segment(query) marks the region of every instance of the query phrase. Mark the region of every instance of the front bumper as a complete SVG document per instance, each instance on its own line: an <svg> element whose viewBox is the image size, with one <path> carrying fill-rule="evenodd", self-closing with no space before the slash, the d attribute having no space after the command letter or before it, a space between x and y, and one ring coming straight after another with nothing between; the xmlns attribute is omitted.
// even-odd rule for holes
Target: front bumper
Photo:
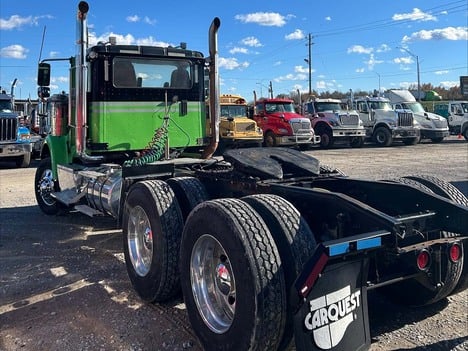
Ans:
<svg viewBox="0 0 468 351"><path fill-rule="evenodd" d="M396 139L407 138L415 138L420 136L420 129L412 129L395 128L391 130L392 132L392 138Z"/></svg>
<svg viewBox="0 0 468 351"><path fill-rule="evenodd" d="M32 152L32 144L28 142L29 143L18 143L4 144L0 144L0 157L9 157L22 156L24 155Z"/></svg>
<svg viewBox="0 0 468 351"><path fill-rule="evenodd" d="M366 136L366 132L365 129L338 129L334 128L333 131L333 137L337 138L342 137L364 137Z"/></svg>
<svg viewBox="0 0 468 351"><path fill-rule="evenodd" d="M282 145L286 145L307 144L319 144L320 142L320 136L313 135L309 134L310 135L300 135L282 136L277 138L277 141Z"/></svg>
<svg viewBox="0 0 468 351"><path fill-rule="evenodd" d="M421 138L424 139L429 139L444 138L449 136L449 133L448 128L446 129L441 130L427 129L420 129Z"/></svg>

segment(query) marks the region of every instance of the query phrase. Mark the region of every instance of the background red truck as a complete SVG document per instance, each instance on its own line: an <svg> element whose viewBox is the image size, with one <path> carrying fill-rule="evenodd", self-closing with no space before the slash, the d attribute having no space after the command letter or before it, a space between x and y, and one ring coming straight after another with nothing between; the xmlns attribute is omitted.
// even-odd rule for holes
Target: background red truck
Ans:
<svg viewBox="0 0 468 351"><path fill-rule="evenodd" d="M316 136L312 127L309 119L295 112L295 108L293 100L280 98L262 98L254 101L254 107L253 118L259 127L263 130L264 136L264 146L271 147L281 145L297 145L301 148L307 149L312 144L320 143L320 137Z"/></svg>

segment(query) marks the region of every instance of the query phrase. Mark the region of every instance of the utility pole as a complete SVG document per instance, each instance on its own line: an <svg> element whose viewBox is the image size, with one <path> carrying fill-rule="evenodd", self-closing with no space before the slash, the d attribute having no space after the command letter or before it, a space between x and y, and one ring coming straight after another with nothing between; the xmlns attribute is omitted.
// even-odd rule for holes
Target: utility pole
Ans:
<svg viewBox="0 0 468 351"><path fill-rule="evenodd" d="M272 80L271 82L270 80L269 85L270 98L273 99L273 93Z"/></svg>
<svg viewBox="0 0 468 351"><path fill-rule="evenodd" d="M413 54L412 52L405 48L401 47L396 47L406 52L411 56L416 59L417 71L417 78L418 92L417 101L421 101L421 91L420 78L420 74L419 59L418 55Z"/></svg>
<svg viewBox="0 0 468 351"><path fill-rule="evenodd" d="M312 83L311 85L312 78L311 80L312 74L312 51L311 49L313 44L312 41L312 36L309 32L308 37L308 45L307 43L308 49L308 59L304 59L304 61L308 63L308 82L309 98L312 94Z"/></svg>

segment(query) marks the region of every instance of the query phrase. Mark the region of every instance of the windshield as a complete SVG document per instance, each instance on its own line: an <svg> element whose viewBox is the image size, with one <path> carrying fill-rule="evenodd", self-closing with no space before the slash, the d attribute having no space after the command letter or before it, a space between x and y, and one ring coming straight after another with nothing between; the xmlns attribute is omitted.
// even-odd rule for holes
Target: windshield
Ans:
<svg viewBox="0 0 468 351"><path fill-rule="evenodd" d="M391 110L392 108L390 103L385 101L369 101L369 104L370 108L376 110L376 109L387 110Z"/></svg>
<svg viewBox="0 0 468 351"><path fill-rule="evenodd" d="M316 110L317 112L332 111L337 111L341 110L341 107L339 103L331 102L316 102Z"/></svg>
<svg viewBox="0 0 468 351"><path fill-rule="evenodd" d="M0 111L5 112L12 112L12 105L10 101L8 101L2 100L4 101L0 101Z"/></svg>
<svg viewBox="0 0 468 351"><path fill-rule="evenodd" d="M425 111L422 105L418 102L413 102L415 103L401 103L401 106L405 109L410 109L412 112L417 113L425 113Z"/></svg>
<svg viewBox="0 0 468 351"><path fill-rule="evenodd" d="M233 117L231 118L238 117L246 117L247 115L246 106L240 105L233 105L229 106L225 105L221 105L221 117Z"/></svg>
<svg viewBox="0 0 468 351"><path fill-rule="evenodd" d="M265 105L266 111L267 113L284 112L295 112L294 105L291 103L286 102L282 103L266 103L266 107Z"/></svg>
<svg viewBox="0 0 468 351"><path fill-rule="evenodd" d="M116 57L113 61L113 81L115 87L129 87L160 88L167 88L190 89L195 80L192 72L197 72L191 69L190 62L185 60L173 60L169 59L165 60L158 59L158 60Z"/></svg>
<svg viewBox="0 0 468 351"><path fill-rule="evenodd" d="M462 109L464 113L468 113L468 103L461 103Z"/></svg>

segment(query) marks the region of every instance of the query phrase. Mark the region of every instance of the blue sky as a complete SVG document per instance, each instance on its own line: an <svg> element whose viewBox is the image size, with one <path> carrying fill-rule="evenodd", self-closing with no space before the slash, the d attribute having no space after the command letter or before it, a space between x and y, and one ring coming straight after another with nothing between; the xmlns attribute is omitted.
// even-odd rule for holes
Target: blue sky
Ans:
<svg viewBox="0 0 468 351"><path fill-rule="evenodd" d="M398 0L381 2L362 0L352 2L332 0L327 1L291 0L287 2L275 0L239 1L183 1L179 3L140 0L126 1L96 1L89 1L90 8L88 20L92 41L107 40L109 36L117 36L117 43L126 44L175 46L185 41L188 48L208 54L208 29L213 17L220 17L219 45L221 92L240 94L252 101L254 91L266 97L271 80L274 95L295 91L308 92L309 83L308 64L308 38L310 33L313 44L311 48L312 89L319 91L370 91L377 89L404 88L417 83L416 57L420 63L420 82L447 87L458 86L460 75L468 75L468 2L444 0ZM38 58L69 57L75 54L75 20L78 1L60 1L2 0L0 4L0 86L8 91L14 79L18 78L15 93L16 98L37 98L36 77ZM58 62L52 65L52 94L68 89L68 75L67 64ZM44 43L41 55L41 42L44 34Z"/></svg>

